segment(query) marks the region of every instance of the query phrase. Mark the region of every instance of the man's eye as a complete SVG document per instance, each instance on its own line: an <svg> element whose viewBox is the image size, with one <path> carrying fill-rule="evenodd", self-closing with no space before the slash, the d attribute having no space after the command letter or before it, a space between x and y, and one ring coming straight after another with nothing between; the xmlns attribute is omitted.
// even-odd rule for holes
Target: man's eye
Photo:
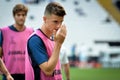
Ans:
<svg viewBox="0 0 120 80"><path fill-rule="evenodd" d="M54 21L54 23L58 23L58 21Z"/></svg>
<svg viewBox="0 0 120 80"><path fill-rule="evenodd" d="M17 14L17 16L25 16L25 14Z"/></svg>
<svg viewBox="0 0 120 80"><path fill-rule="evenodd" d="M21 15L24 16L25 16L25 14Z"/></svg>

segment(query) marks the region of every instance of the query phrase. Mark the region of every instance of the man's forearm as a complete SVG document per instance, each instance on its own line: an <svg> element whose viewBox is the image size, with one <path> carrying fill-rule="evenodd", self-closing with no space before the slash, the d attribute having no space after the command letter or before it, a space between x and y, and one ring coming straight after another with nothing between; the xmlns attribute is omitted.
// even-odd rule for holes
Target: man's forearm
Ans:
<svg viewBox="0 0 120 80"><path fill-rule="evenodd" d="M7 75L11 75L10 74L8 71L1 58L0 59L0 68L1 72L7 76Z"/></svg>
<svg viewBox="0 0 120 80"><path fill-rule="evenodd" d="M60 50L61 46L61 44L55 44L53 52L51 57L50 58L48 62L50 68L54 70L55 67L58 61L59 57Z"/></svg>
<svg viewBox="0 0 120 80"><path fill-rule="evenodd" d="M58 61L59 57L60 50L61 46L61 44L58 44L56 43L53 50L52 54L48 61L43 63L43 64L40 65L40 67L46 75L52 75Z"/></svg>

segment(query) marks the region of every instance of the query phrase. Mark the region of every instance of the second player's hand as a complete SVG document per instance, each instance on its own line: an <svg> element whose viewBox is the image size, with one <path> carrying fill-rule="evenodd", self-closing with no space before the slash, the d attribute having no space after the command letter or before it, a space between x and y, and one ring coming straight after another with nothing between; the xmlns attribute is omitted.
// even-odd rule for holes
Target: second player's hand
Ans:
<svg viewBox="0 0 120 80"><path fill-rule="evenodd" d="M7 80L14 80L11 75L8 75L6 76Z"/></svg>

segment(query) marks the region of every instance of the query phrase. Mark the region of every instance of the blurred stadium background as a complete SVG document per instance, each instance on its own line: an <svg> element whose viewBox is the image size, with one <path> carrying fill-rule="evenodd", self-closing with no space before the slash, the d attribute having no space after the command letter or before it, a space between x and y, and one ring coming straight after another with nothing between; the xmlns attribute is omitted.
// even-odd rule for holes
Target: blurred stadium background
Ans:
<svg viewBox="0 0 120 80"><path fill-rule="evenodd" d="M71 68L70 70L71 74L71 80L120 80L119 73L120 75L120 0L0 0L0 27L2 27L10 25L14 22L12 14L12 9L15 4L19 3L23 3L28 6L29 10L26 22L25 24L34 28L35 29L39 28L42 23L42 18L44 10L45 7L48 2L55 1L60 2L64 7L67 13L65 17L64 23L66 24L68 31L67 39L65 41L64 45L67 49L67 54L69 57L70 64Z"/></svg>

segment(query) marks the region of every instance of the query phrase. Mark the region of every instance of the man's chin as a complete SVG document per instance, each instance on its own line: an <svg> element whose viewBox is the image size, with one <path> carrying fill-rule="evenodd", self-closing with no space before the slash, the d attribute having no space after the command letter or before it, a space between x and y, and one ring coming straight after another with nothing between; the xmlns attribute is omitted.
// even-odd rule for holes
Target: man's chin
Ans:
<svg viewBox="0 0 120 80"><path fill-rule="evenodd" d="M17 25L24 26L24 23L20 23Z"/></svg>

